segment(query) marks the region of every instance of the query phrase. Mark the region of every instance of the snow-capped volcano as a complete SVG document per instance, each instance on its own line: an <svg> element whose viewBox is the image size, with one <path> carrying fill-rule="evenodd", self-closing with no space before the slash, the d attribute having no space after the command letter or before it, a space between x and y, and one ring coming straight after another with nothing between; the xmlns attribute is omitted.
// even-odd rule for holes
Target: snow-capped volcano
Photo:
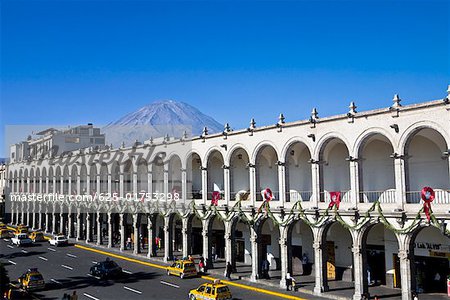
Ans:
<svg viewBox="0 0 450 300"><path fill-rule="evenodd" d="M170 100L158 101L145 106L134 112L128 114L116 121L109 124L108 126L115 125L123 125L127 126L138 125L181 125L192 126L192 134L200 134L204 126L208 127L208 131L211 133L219 132L222 130L222 126L217 121L201 112L196 108L186 103Z"/></svg>
<svg viewBox="0 0 450 300"><path fill-rule="evenodd" d="M201 134L204 127L208 127L208 133L215 133L223 131L223 126L211 117L204 114L194 107L186 103L170 100L158 101L145 106L134 112L130 113L115 121L110 123L101 130L106 134L107 144L111 143L115 146L120 146L123 142L129 146L137 140L141 142L154 138L162 137L167 134L171 137L181 137L185 131L189 136L193 136Z"/></svg>

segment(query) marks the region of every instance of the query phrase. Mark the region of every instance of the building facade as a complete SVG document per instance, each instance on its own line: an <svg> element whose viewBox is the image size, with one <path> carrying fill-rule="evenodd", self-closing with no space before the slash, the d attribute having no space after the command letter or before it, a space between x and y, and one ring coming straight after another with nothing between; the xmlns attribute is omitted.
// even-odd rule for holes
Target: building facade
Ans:
<svg viewBox="0 0 450 300"><path fill-rule="evenodd" d="M392 107L359 113L353 103L348 114L320 119L315 108L309 120L286 123L282 114L275 125L256 128L254 120L247 129L232 131L226 125L222 134L208 135L206 129L200 137L159 140L115 149L81 149L63 155L38 159L12 161L7 166L8 205L12 224L26 223L33 228L41 228L48 232L63 232L78 239L124 250L127 237L133 235L134 251L139 253L142 247L138 236L142 236L148 248L148 256L158 256L158 249L164 249L162 256L167 262L178 250L181 255L200 254L211 261L216 256L221 257L238 269L244 265L252 265L251 279L258 282L262 274L262 260L270 261L270 268L280 270L282 287L287 273L298 274L303 254L307 255L315 281L314 292L318 295L328 292L330 280L354 281L354 299L360 299L368 290L370 280L401 289L403 300L412 299L411 291L445 292L445 280L449 274L450 180L449 176L450 114L449 98L403 107L396 95ZM443 285L431 282L430 267L439 274ZM59 193L51 199L42 196L50 193Z"/></svg>

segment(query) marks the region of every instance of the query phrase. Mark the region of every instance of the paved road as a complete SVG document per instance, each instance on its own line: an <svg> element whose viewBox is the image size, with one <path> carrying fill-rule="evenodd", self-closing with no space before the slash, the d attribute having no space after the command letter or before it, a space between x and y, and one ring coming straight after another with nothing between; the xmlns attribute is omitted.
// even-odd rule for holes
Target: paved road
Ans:
<svg viewBox="0 0 450 300"><path fill-rule="evenodd" d="M11 245L8 240L0 240L0 259L6 263L6 268L11 280L15 280L28 268L37 267L43 275L47 285L46 289L33 294L42 299L60 299L65 292L72 293L75 289L80 299L102 300L109 299L187 299L189 290L205 282L202 278L181 279L176 277L166 275L164 270L143 265L136 263L114 258L126 273L123 278L112 280L99 280L88 275L89 268L96 262L104 260L107 256L101 254L88 251L72 246L55 248L44 242L30 247L19 248ZM231 287L234 299L256 299L260 300L279 299L278 297L236 287ZM291 295L309 299L319 299L319 298L297 293Z"/></svg>

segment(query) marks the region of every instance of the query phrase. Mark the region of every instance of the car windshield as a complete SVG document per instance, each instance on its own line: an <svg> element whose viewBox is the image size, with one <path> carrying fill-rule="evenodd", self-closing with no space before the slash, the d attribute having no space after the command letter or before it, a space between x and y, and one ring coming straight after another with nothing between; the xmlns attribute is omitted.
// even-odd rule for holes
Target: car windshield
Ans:
<svg viewBox="0 0 450 300"><path fill-rule="evenodd" d="M41 274L35 274L30 276L30 281L34 281L43 280L43 278Z"/></svg>
<svg viewBox="0 0 450 300"><path fill-rule="evenodd" d="M224 293L229 292L229 288L225 286L223 287L218 287L217 289L217 293Z"/></svg>
<svg viewBox="0 0 450 300"><path fill-rule="evenodd" d="M194 264L192 263L185 263L184 266L186 268L195 268Z"/></svg>

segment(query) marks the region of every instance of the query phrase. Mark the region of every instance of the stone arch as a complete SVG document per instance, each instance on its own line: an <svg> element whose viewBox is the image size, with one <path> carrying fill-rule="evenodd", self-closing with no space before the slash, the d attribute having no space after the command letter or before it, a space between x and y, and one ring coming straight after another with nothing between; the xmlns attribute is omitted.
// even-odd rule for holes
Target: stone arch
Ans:
<svg viewBox="0 0 450 300"><path fill-rule="evenodd" d="M285 159L288 154L291 147L292 146L297 143L300 143L305 145L311 155L313 154L313 147L311 147L310 141L303 137L299 136L295 136L291 138L283 145L283 147L281 151L280 158ZM286 161L284 160L283 160L284 162Z"/></svg>
<svg viewBox="0 0 450 300"><path fill-rule="evenodd" d="M307 223L300 219L298 219L290 223L287 227L286 235L286 239L288 254L288 266L287 270L292 276L301 275L311 275L314 269L313 267L314 261L314 251L313 247L314 239L314 233L311 227ZM305 266L302 265L302 260L304 253L307 256L308 264ZM300 237L295 236L300 234Z"/></svg>
<svg viewBox="0 0 450 300"><path fill-rule="evenodd" d="M279 152L277 147L272 141L264 140L257 144L252 153L250 157L250 163L252 164L256 164L256 160L258 155L262 149L268 146L269 146L274 149L274 150L276 154L277 158L280 157Z"/></svg>
<svg viewBox="0 0 450 300"><path fill-rule="evenodd" d="M227 163L229 167L230 173L230 200L236 200L237 195L240 193L247 195L250 193L250 187L249 164L250 160L248 152L245 148L238 146L233 146L230 150L228 154Z"/></svg>
<svg viewBox="0 0 450 300"><path fill-rule="evenodd" d="M196 152L191 151L187 159L186 164L187 197L189 199L202 199L202 173L201 169L203 164L200 155Z"/></svg>
<svg viewBox="0 0 450 300"><path fill-rule="evenodd" d="M262 201L263 199L261 193L264 189L269 188L271 189L275 200L276 201L280 199L279 183L278 172L278 168L279 156L278 152L271 143L262 143L254 150L259 150L254 154L255 156L254 161L256 177L256 201Z"/></svg>
<svg viewBox="0 0 450 300"><path fill-rule="evenodd" d="M225 186L224 185L224 170L223 172L224 161L223 154L218 150L211 150L208 154L206 163L207 171L207 199L211 201L213 192L217 191L223 194Z"/></svg>
<svg viewBox="0 0 450 300"><path fill-rule="evenodd" d="M326 146L331 140L336 139L341 140L348 150L349 153L351 153L351 146L346 137L340 133L338 132L329 132L321 137L317 142L317 143L312 154L314 160L320 160L320 157L323 151L323 150Z"/></svg>
<svg viewBox="0 0 450 300"><path fill-rule="evenodd" d="M312 198L312 170L310 162L312 156L310 147L306 144L304 139L298 138L292 138L283 150L283 155L282 159L285 163L285 174L286 196L286 202L308 201Z"/></svg>

